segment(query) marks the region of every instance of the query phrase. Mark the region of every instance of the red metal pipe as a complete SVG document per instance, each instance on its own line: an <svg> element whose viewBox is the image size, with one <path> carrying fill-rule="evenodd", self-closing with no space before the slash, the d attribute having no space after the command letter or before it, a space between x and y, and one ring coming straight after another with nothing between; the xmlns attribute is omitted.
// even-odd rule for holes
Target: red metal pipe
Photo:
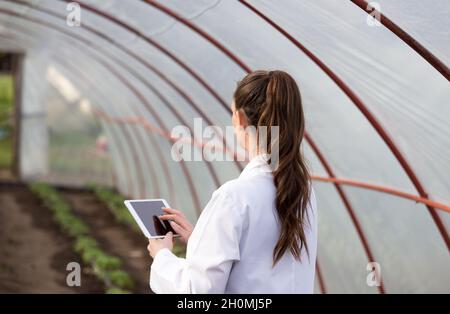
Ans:
<svg viewBox="0 0 450 314"><path fill-rule="evenodd" d="M316 272L319 284L319 287L322 293L323 294L327 294L327 291L326 286L324 280L324 279L318 259L318 255L317 254L316 265Z"/></svg>
<svg viewBox="0 0 450 314"><path fill-rule="evenodd" d="M399 190L394 188L376 184L354 180L345 178L327 177L314 175L311 177L313 180L351 186L372 190L388 194L407 199L435 208L442 210L446 212L450 213L450 205L446 205L442 203L434 201L429 200L429 199L414 195L404 191Z"/></svg>
<svg viewBox="0 0 450 314"><path fill-rule="evenodd" d="M244 0L238 0L244 5L260 17L277 30L296 46L328 75L335 83L352 101L374 128L386 144L402 167L415 187L421 197L428 198L428 195L412 168L390 136L363 102L345 82L316 56L295 38L280 26L273 21L254 7ZM450 239L444 224L439 216L433 207L427 205L427 208L441 235L449 251L450 248Z"/></svg>
<svg viewBox="0 0 450 314"><path fill-rule="evenodd" d="M410 47L414 50L447 79L450 82L450 72L449 68L430 51L395 23L391 20L385 15L371 6L370 6L368 2L364 0L349 0L352 2L368 14L376 13L380 18L379 22L383 25Z"/></svg>

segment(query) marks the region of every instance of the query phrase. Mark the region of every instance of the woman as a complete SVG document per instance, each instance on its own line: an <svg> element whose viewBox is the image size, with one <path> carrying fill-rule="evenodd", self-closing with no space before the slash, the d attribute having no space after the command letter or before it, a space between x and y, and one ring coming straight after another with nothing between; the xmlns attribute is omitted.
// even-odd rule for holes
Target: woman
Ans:
<svg viewBox="0 0 450 314"><path fill-rule="evenodd" d="M304 133L304 117L300 93L297 84L291 76L281 71L255 71L239 82L235 92L232 107L232 122L240 145L249 153L250 161L238 178L226 183L213 193L211 200L201 214L194 228L180 211L167 208L161 219L169 220L173 228L187 244L186 259L176 257L172 252L172 234L168 233L164 239L151 239L148 248L150 254L154 259L151 267L150 286L155 293L313 293L317 244L317 218L315 197L311 187L309 173L300 148ZM257 128L279 126L278 147L278 162L275 168L270 165L273 142L263 149L259 148L261 142L255 132L249 132L249 125Z"/></svg>

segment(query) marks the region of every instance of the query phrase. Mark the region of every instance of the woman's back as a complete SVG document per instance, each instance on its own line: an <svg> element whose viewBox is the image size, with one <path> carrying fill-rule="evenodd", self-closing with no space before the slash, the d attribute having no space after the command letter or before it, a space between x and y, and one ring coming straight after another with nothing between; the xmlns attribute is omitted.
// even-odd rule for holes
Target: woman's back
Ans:
<svg viewBox="0 0 450 314"><path fill-rule="evenodd" d="M302 252L301 261L297 260L287 251L274 267L273 264L273 250L279 238L280 233L275 204L276 189L273 183L273 177L270 172L270 168L259 155L247 166L239 178L228 183L224 187L227 193L236 197L236 204L240 204L243 212L243 228L239 245L240 259L233 264L225 291L229 293L313 293L317 242L317 216L315 198L313 194L311 197L311 206L308 210L309 224L305 229L309 252L309 258L305 251Z"/></svg>
<svg viewBox="0 0 450 314"><path fill-rule="evenodd" d="M214 192L210 201L200 216L188 243L186 260L178 259L167 250L160 252L153 262L150 280L152 289L159 293L313 293L317 242L317 214L314 194L311 195L311 204L308 208L309 223L305 228L309 257L303 249L300 261L296 260L288 250L273 267L273 250L280 236L280 230L275 207L276 192L270 167L262 156L256 156L246 167L239 178L228 182Z"/></svg>

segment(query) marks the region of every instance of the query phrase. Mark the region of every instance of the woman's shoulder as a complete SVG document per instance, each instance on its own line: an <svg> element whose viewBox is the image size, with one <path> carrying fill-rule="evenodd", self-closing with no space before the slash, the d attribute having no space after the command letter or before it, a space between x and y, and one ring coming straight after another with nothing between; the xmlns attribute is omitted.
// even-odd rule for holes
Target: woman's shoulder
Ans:
<svg viewBox="0 0 450 314"><path fill-rule="evenodd" d="M241 195L250 193L254 190L260 190L266 188L274 188L273 182L273 178L268 176L267 177L259 176L255 176L248 178L237 178L226 182L215 191L221 193L236 195Z"/></svg>
<svg viewBox="0 0 450 314"><path fill-rule="evenodd" d="M213 196L222 195L222 196L231 197L236 197L238 192L242 189L242 185L238 182L238 179L234 179L228 181L221 185L218 189L214 191Z"/></svg>
<svg viewBox="0 0 450 314"><path fill-rule="evenodd" d="M213 193L213 197L220 197L226 199L231 203L238 204L242 208L248 208L255 204L265 199L271 203L276 195L276 190L271 177L254 176L250 178L239 178L228 181L221 186Z"/></svg>

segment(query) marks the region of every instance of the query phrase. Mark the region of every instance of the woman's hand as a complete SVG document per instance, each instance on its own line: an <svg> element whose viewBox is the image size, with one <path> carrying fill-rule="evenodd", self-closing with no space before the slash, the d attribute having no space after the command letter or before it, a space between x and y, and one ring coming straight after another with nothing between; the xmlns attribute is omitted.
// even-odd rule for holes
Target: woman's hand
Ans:
<svg viewBox="0 0 450 314"><path fill-rule="evenodd" d="M193 226L192 225L181 211L175 209L167 208L162 208L165 214L160 216L160 219L164 220L168 220L175 232L180 235L181 242L187 243L190 236L193 230Z"/></svg>
<svg viewBox="0 0 450 314"><path fill-rule="evenodd" d="M164 238L153 238L149 239L149 244L147 248L151 257L154 258L158 252L162 249L166 248L170 250L171 251L173 247L173 236L172 232L168 232Z"/></svg>

